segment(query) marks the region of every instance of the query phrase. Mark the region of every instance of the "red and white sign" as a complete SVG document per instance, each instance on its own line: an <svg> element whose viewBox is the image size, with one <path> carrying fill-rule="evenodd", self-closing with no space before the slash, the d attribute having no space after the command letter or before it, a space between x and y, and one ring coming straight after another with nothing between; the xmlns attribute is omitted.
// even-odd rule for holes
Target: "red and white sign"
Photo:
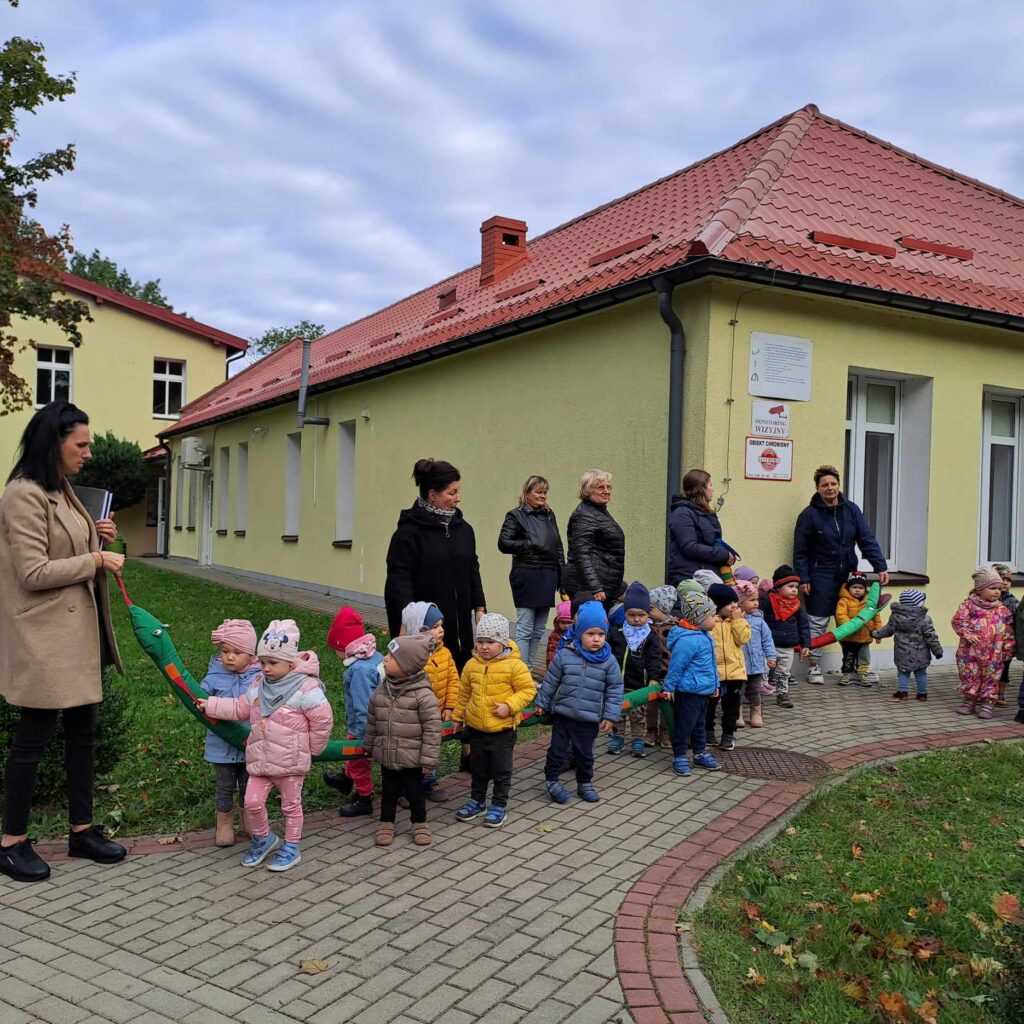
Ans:
<svg viewBox="0 0 1024 1024"><path fill-rule="evenodd" d="M745 478L755 480L792 481L793 441L789 439L748 436L746 440L745 463Z"/></svg>
<svg viewBox="0 0 1024 1024"><path fill-rule="evenodd" d="M752 415L751 434L756 436L775 437L788 437L790 432L790 407L788 403L780 401L753 401L752 406Z"/></svg>

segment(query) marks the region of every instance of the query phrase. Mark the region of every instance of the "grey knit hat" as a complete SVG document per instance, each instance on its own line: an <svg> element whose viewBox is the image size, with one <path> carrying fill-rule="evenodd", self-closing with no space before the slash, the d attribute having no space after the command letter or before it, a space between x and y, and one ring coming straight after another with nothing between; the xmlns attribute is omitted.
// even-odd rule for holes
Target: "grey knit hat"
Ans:
<svg viewBox="0 0 1024 1024"><path fill-rule="evenodd" d="M649 594L652 606L657 608L666 615L670 615L677 599L677 592L676 588L670 585L664 585L650 590Z"/></svg>
<svg viewBox="0 0 1024 1024"><path fill-rule="evenodd" d="M713 585L723 583L722 577L710 570L701 569L694 572L693 579L701 585L705 592Z"/></svg>
<svg viewBox="0 0 1024 1024"><path fill-rule="evenodd" d="M973 573L974 592L978 592L994 585L1002 585L1002 579L999 574L994 568L988 567L982 567Z"/></svg>
<svg viewBox="0 0 1024 1024"><path fill-rule="evenodd" d="M387 652L395 662L401 674L400 678L409 678L425 668L431 653L431 635L423 633L412 635L404 635L391 639L387 646Z"/></svg>
<svg viewBox="0 0 1024 1024"><path fill-rule="evenodd" d="M681 618L692 625L698 626L709 616L717 614L714 603L704 594L686 593L680 598L681 608Z"/></svg>
<svg viewBox="0 0 1024 1024"><path fill-rule="evenodd" d="M487 613L482 616L476 626L476 639L492 640L501 644L507 649L510 645L510 623L506 617L497 613Z"/></svg>

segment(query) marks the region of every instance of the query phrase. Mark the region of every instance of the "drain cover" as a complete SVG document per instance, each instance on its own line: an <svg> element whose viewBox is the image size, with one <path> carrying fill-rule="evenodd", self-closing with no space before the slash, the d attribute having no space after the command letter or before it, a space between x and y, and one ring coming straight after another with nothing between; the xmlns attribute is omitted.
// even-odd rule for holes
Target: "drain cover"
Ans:
<svg viewBox="0 0 1024 1024"><path fill-rule="evenodd" d="M825 776L832 770L825 762L810 756L782 749L750 747L738 747L731 751L714 749L713 754L726 771L746 777L774 779L809 779Z"/></svg>

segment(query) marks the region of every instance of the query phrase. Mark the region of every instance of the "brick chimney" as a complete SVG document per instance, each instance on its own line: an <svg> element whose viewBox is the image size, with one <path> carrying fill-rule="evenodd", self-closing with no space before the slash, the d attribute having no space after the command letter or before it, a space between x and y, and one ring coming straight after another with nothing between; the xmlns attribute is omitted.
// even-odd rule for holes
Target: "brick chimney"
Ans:
<svg viewBox="0 0 1024 1024"><path fill-rule="evenodd" d="M494 216L483 223L480 229L482 237L481 271L480 284L484 286L495 283L505 278L529 258L526 246L527 225L524 221L498 216Z"/></svg>

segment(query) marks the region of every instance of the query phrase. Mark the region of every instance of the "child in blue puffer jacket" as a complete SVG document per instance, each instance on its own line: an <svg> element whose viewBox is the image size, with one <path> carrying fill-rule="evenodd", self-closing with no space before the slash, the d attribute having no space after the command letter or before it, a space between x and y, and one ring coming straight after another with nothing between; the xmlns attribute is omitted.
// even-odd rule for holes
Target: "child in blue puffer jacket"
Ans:
<svg viewBox="0 0 1024 1024"><path fill-rule="evenodd" d="M695 765L712 771L720 769L720 763L706 750L706 715L710 698L719 696L719 681L715 646L710 634L719 618L713 602L703 593L688 592L681 595L679 625L670 631L667 642L670 650L669 668L664 683L662 698L673 701L673 771L683 777L691 775L687 754L688 746L693 748Z"/></svg>
<svg viewBox="0 0 1024 1024"><path fill-rule="evenodd" d="M200 684L207 695L237 698L246 693L260 674L260 666L255 656L257 641L255 627L247 620L228 619L211 632L211 643L218 647L218 653L211 657L207 674ZM237 793L239 809L243 808L248 777L245 751L234 747L212 731L207 730L203 759L215 766L216 780L216 846L226 847L235 844L234 806ZM247 832L244 811L240 810L240 831Z"/></svg>
<svg viewBox="0 0 1024 1024"><path fill-rule="evenodd" d="M538 711L552 713L552 733L545 765L546 786L553 801L560 804L568 803L572 794L561 784L559 776L567 757L572 754L576 768L577 794L586 802L596 802L601 798L593 785L594 747L598 732L608 732L621 717L624 686L621 673L607 642L608 619L600 602L590 601L581 605L577 614L570 644L558 651L548 668L536 700Z"/></svg>

